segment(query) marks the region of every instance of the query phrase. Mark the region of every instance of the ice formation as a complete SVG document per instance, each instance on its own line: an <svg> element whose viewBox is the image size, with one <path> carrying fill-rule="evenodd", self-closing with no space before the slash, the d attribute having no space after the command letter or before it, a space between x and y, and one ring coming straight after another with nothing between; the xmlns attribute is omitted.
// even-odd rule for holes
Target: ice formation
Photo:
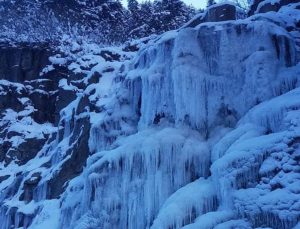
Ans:
<svg viewBox="0 0 300 229"><path fill-rule="evenodd" d="M56 55L49 59L53 63L43 70L44 74L64 67L77 77L62 77L58 83L58 92L63 103L56 125L35 123L29 116L35 110L24 96L19 101L26 107L20 113L7 109L1 119L1 126L10 125L9 132L19 130L21 135L12 139L0 139L16 144L29 138L41 138L45 135L49 136L38 153L24 164L0 162L0 215L1 229L15 228L116 229L146 229L273 228L286 229L299 228L300 212L300 132L299 48L294 32L284 27L293 21L294 14L289 18L273 17L289 12L286 7L277 13L254 16L243 20L201 24L193 28L185 28L141 41L137 53L114 47L102 48L88 44L79 48L77 44L72 44L71 51L63 50L64 55ZM5 93L5 87L14 87L16 91L31 90L20 84L0 80L0 93ZM67 96L71 101L63 101ZM297 9L290 6L292 12Z"/></svg>

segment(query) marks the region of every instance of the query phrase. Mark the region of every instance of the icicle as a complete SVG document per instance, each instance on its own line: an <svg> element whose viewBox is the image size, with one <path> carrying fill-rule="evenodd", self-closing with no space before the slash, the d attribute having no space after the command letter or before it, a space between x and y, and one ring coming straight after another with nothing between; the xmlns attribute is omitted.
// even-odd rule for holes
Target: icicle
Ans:
<svg viewBox="0 0 300 229"><path fill-rule="evenodd" d="M209 229L213 228L217 225L230 220L234 218L235 216L235 214L229 210L225 210L227 211L223 211L209 212L207 213L202 215L196 219L194 223L188 225L183 227L182 229L200 229L198 228L205 229Z"/></svg>
<svg viewBox="0 0 300 229"><path fill-rule="evenodd" d="M188 130L180 130L171 128L148 130L129 137L125 139L121 146L113 150L99 153L102 157L96 154L90 159L89 169L84 178L85 182L82 203L85 203L81 206L83 212L92 209L92 212L105 212L110 216L108 224L111 227L122 228L129 224L131 228L150 228L156 214L167 198L175 191L186 184L200 177L207 177L209 171L210 157L207 145L203 142L201 137L195 132ZM209 209L213 203L207 202L201 207ZM99 222L99 227L104 227L105 222Z"/></svg>
<svg viewBox="0 0 300 229"><path fill-rule="evenodd" d="M177 229L181 228L185 225L193 222L197 216L207 213L207 212L216 210L217 206L216 194L214 188L212 184L209 180L200 179L183 187L170 196L161 208L158 214L151 227L151 229L155 229L172 228Z"/></svg>
<svg viewBox="0 0 300 229"><path fill-rule="evenodd" d="M47 199L48 190L48 186L47 181L43 181L45 182L40 182L40 184L34 189L33 194L33 200L37 201L35 202L39 202L39 201Z"/></svg>

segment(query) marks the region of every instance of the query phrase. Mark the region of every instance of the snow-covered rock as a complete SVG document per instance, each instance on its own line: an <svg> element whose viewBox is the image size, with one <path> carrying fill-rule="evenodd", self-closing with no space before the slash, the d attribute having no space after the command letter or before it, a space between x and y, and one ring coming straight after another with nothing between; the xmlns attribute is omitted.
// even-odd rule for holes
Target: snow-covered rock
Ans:
<svg viewBox="0 0 300 229"><path fill-rule="evenodd" d="M128 44L124 47L111 47L101 48L96 45L66 41L68 45L61 46L59 54L53 55L36 81L12 82L7 78L0 81L0 108L1 114L0 193L0 228L64 228L89 229L102 228L155 229L186 228L274 228L283 229L298 228L300 216L299 163L300 107L298 43L295 34L298 30L294 23L295 14L284 14L284 12L294 12L298 9L289 6L276 13L256 15L244 20L203 23L193 28L187 27L148 40L139 44ZM29 160L18 163L18 154L9 154L12 148L21 153L22 144L29 145L32 139L45 141ZM40 121L48 107L52 107L48 125ZM45 99L42 95L53 96L54 100L47 99L46 106L42 106ZM49 79L56 90L46 90ZM36 96L29 96L35 90L41 98L35 102ZM35 117L36 110L44 112ZM11 95L11 91L15 91L16 99Z"/></svg>
<svg viewBox="0 0 300 229"><path fill-rule="evenodd" d="M281 93L296 87L294 77L297 78L297 72L292 68L296 63L294 42L286 31L274 24L261 21L250 22L246 20L239 22L229 22L222 24L201 24L194 29L188 28L175 33L171 36L166 35L142 52L134 65L134 69L128 73L129 80L134 80L133 90L140 92L141 106L140 110L141 116L139 124L142 129L159 122L162 117L177 125L187 125L209 135L209 131L222 123L232 128L240 118L253 106ZM284 89L283 84L287 84L291 88ZM287 72L292 71L284 75L283 71Z"/></svg>

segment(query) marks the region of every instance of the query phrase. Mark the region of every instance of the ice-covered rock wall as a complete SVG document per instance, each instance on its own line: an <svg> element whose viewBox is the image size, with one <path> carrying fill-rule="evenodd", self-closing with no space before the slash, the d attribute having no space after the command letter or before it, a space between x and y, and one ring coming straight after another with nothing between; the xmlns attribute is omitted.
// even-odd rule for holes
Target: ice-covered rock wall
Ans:
<svg viewBox="0 0 300 229"><path fill-rule="evenodd" d="M94 130L106 121L116 122L114 134L112 125L110 129L112 132L102 133L103 141L114 137L123 133L132 132L134 128L125 125L133 119L126 112L126 108L124 104L124 114L103 120L95 117L100 110L109 113L109 107L105 108L100 104L96 104L100 98L107 97L110 91L116 92L110 85L118 75L118 71L124 61L131 58L129 54L121 54L121 49L116 55L116 50L102 49L97 46L81 44L74 43L66 50L59 50L59 54L52 56L43 64L37 60L44 58L44 52L38 52L39 48L29 45L25 48L12 46L8 49L14 55L10 57L6 49L1 53L4 67L10 66L4 71L12 73L17 70L16 74L11 78L7 77L0 82L1 98L0 104L1 118L0 191L0 207L1 229L34 227L39 228L43 225L50 228L58 227L59 213L59 198L66 188L67 182L80 174L93 147L89 142L93 142ZM102 88L109 88L105 91L98 87L100 77ZM120 127L119 123L125 123L124 130ZM103 145L110 145L111 141L107 140ZM116 98L116 104L122 104ZM22 63L27 63L25 70ZM122 116L128 120L121 121ZM37 80L30 80L33 76ZM35 218L36 214L42 218ZM92 130L91 123L95 124ZM50 216L56 217L54 221Z"/></svg>
<svg viewBox="0 0 300 229"><path fill-rule="evenodd" d="M195 29L187 28L161 38L155 44L144 50L134 65L134 69L129 74L129 79L139 83L134 84L141 89L132 88L140 92L141 100L141 115L140 126L145 128L153 124L157 124L162 117L178 126L184 124L205 133L218 125L224 124L231 127L254 105L278 95L295 87L294 80L283 75L281 71L296 64L295 55L295 44L287 32L272 23L261 21L248 22L248 21L220 24L204 24ZM286 84L287 88L283 88L281 84Z"/></svg>
<svg viewBox="0 0 300 229"><path fill-rule="evenodd" d="M280 132L289 128L281 125L288 109L298 109L298 91L279 97L280 105L270 101L273 106L264 102L293 90L299 86L299 66L296 59L296 47L294 39L284 28L266 20L243 21L201 25L195 28L187 28L165 34L142 50L130 65L124 81L120 86L128 91L126 95L131 109L139 119L137 133L131 136L118 138L112 149L104 151L101 149L91 157L83 174L74 180L63 197L61 227L81 228L183 228L249 228L262 226L276 228L291 228L296 225L299 218L298 198L300 193L292 188L297 184L297 175L287 175L291 180L291 187L282 187L282 192L287 192L287 198L279 208L271 207L274 203L268 201L274 196L281 196L272 189L264 190L262 200L257 206L261 211L248 206L258 197L250 192L260 193L260 183L267 181L259 171L264 169L264 160L272 154L267 152L273 149L274 155L285 148L298 135L293 132ZM290 156L291 170L298 174L297 150ZM255 115L255 110L248 112L251 107L263 108ZM227 132L237 125L237 129ZM284 101L291 101L287 105ZM290 140L284 141L289 136Z"/></svg>
<svg viewBox="0 0 300 229"><path fill-rule="evenodd" d="M28 100L20 99L23 105L18 115L5 108L1 125L7 130L7 126L13 127L10 132L21 126L33 127L16 139L23 140L23 135L48 134L43 146L30 159L19 165L13 160L1 161L0 192L0 229L16 228L131 229L254 228L298 229L300 219L299 160L299 146L300 104L299 81L300 71L296 24L297 16L283 12L297 12L297 7L292 6L274 14L258 15L243 20L201 24L193 28L187 27L167 33L162 36L149 38L117 48L103 48L93 45L73 43L71 48L49 58L52 64L43 69L43 74L58 75L54 118L49 126L17 119L30 111L34 111L34 104L25 108ZM2 81L1 86L1 95L5 96L9 88L15 88L22 93L26 86ZM4 131L3 141L9 137L9 131Z"/></svg>

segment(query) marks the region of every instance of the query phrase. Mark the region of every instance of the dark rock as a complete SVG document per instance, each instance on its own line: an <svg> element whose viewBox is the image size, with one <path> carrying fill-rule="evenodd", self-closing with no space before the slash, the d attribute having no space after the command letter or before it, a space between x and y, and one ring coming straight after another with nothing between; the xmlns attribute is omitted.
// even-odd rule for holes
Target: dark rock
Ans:
<svg viewBox="0 0 300 229"><path fill-rule="evenodd" d="M77 115L86 111L86 109L88 109L90 103L89 98L87 95L84 95L80 100L76 111L76 115Z"/></svg>
<svg viewBox="0 0 300 229"><path fill-rule="evenodd" d="M87 158L89 154L88 139L89 141L90 123L89 118L84 118L76 120L74 130L71 137L70 144L74 146L68 150L66 154L71 156L67 161L65 161L57 175L49 181L49 198L58 198L62 193L64 191L66 182L79 175L82 171L84 165L85 165Z"/></svg>
<svg viewBox="0 0 300 229"><path fill-rule="evenodd" d="M44 138L39 139L35 138L30 138L32 139L27 139L16 148L10 148L6 155L5 160L6 164L8 164L13 160L15 159L17 164L19 165L23 165L36 156L38 152L42 149L43 146L46 141L46 139Z"/></svg>
<svg viewBox="0 0 300 229"><path fill-rule="evenodd" d="M128 52L135 52L139 51L139 48L137 44L126 43L124 49L123 47L123 51Z"/></svg>
<svg viewBox="0 0 300 229"><path fill-rule="evenodd" d="M7 141L4 141L0 146L0 162L3 162L6 158L6 154L9 150L11 147L11 142Z"/></svg>
<svg viewBox="0 0 300 229"><path fill-rule="evenodd" d="M4 176L0 176L0 183L6 180L10 177L10 175L6 175Z"/></svg>
<svg viewBox="0 0 300 229"><path fill-rule="evenodd" d="M75 110L72 110L72 116L71 120L66 121L66 119L62 119L60 122L60 124L58 132L58 140L61 141L62 141L65 136L64 136L66 131L64 130L67 128L68 128L70 133L73 131L74 127L74 118Z"/></svg>
<svg viewBox="0 0 300 229"><path fill-rule="evenodd" d="M18 132L15 131L11 131L7 133L6 137L9 139L15 136L22 136L22 134Z"/></svg>
<svg viewBox="0 0 300 229"><path fill-rule="evenodd" d="M10 197L16 194L17 193L22 181L23 176L21 175L23 174L16 174L14 178L12 183L4 190L2 191L5 191L1 193L1 197L4 198Z"/></svg>
<svg viewBox="0 0 300 229"><path fill-rule="evenodd" d="M88 83L88 84L92 84L100 82L99 81L99 79L103 76L98 72L94 72L90 78L89 76Z"/></svg>
<svg viewBox="0 0 300 229"><path fill-rule="evenodd" d="M16 228L28 228L31 224L34 217L34 215L29 214L25 214L21 212L16 212L15 214L15 218L19 219L14 221L17 223L13 226Z"/></svg>
<svg viewBox="0 0 300 229"><path fill-rule="evenodd" d="M58 96L56 100L55 107L55 124L58 124L60 117L60 111L77 98L76 94L77 92L73 90L64 90L63 88L59 88L58 95Z"/></svg>
<svg viewBox="0 0 300 229"><path fill-rule="evenodd" d="M25 87L27 86L31 87L35 89L38 89L43 90L49 92L57 90L57 88L58 80L47 79L45 78L43 79L33 80L29 81L25 81L24 83Z"/></svg>
<svg viewBox="0 0 300 229"><path fill-rule="evenodd" d="M226 3L224 4L220 4L211 6L208 10L205 16L205 19L203 19L207 22L215 22L232 20L236 20L236 16L237 12L236 6L235 6L231 4L226 4Z"/></svg>
<svg viewBox="0 0 300 229"><path fill-rule="evenodd" d="M238 121L238 116L237 112L233 109L228 107L228 105L226 105L223 103L222 102L221 106L218 111L217 120L214 122L222 124L227 127L231 127L231 128L235 126Z"/></svg>
<svg viewBox="0 0 300 229"><path fill-rule="evenodd" d="M236 20L237 18L237 10L236 6L232 4L225 3L223 4L219 4L213 5L207 9L204 13L201 13L197 15L186 24L182 27L185 28L189 28L189 27L193 28L200 24L207 22L216 22L232 20Z"/></svg>
<svg viewBox="0 0 300 229"><path fill-rule="evenodd" d="M28 203L29 202L33 199L34 190L37 186L39 182L41 179L41 174L39 173L34 173L31 177L31 178L24 181L23 189L23 193L21 195L19 199Z"/></svg>
<svg viewBox="0 0 300 229"><path fill-rule="evenodd" d="M41 76L43 80L44 79L50 79L54 81L55 83L56 86L60 80L60 79L64 78L69 77L70 70L66 67L68 66L60 65L55 65L54 67L55 69L46 73Z"/></svg>
<svg viewBox="0 0 300 229"><path fill-rule="evenodd" d="M41 174L39 173L34 173L31 177L31 178L25 181L24 184L29 185L34 185L36 186L39 182L41 179Z"/></svg>
<svg viewBox="0 0 300 229"><path fill-rule="evenodd" d="M22 104L18 99L19 98L23 97L22 94L19 94L12 90L13 89L6 88L6 94L0 96L0 111L3 110L7 109L9 108L19 112L20 111L24 108Z"/></svg>
<svg viewBox="0 0 300 229"><path fill-rule="evenodd" d="M56 94L49 94L48 92L40 90L34 90L33 92L29 94L29 98L30 98L35 109L33 116L34 120L39 123L43 123L47 122L54 123L55 119L55 110Z"/></svg>
<svg viewBox="0 0 300 229"><path fill-rule="evenodd" d="M26 43L13 46L6 44L0 44L0 79L5 79L13 83L0 85L3 89L0 98L0 111L7 109L11 109L17 112L19 112L25 109L25 105L21 104L20 98L29 98L28 104L32 105L36 110L31 115L34 120L39 123L49 122L54 123L56 115L56 105L60 106L58 109L62 107L61 103L57 103L58 92L56 92L59 80L63 77L65 77L69 70L65 67L58 67L53 71L47 73L41 76L40 73L49 63L48 57L52 55L52 51L47 44L24 44ZM15 82L21 83L18 85L14 83ZM63 101L64 99L59 100Z"/></svg>
<svg viewBox="0 0 300 229"><path fill-rule="evenodd" d="M100 56L104 58L107 61L111 62L116 61L120 61L121 56L117 53L114 53L110 51L106 50L103 50L100 52Z"/></svg>
<svg viewBox="0 0 300 229"><path fill-rule="evenodd" d="M255 11L256 11L259 4L265 0L254 0L251 6L250 7L249 11L248 12L248 16L254 15Z"/></svg>
<svg viewBox="0 0 300 229"><path fill-rule="evenodd" d="M15 82L23 82L26 80L31 80L39 78L39 74L43 68L49 64L49 60L47 59L51 56L51 52L47 45L33 46L30 44L21 44L17 46L0 46L0 78Z"/></svg>
<svg viewBox="0 0 300 229"><path fill-rule="evenodd" d="M97 63L93 64L89 64L88 66L80 66L80 69L84 71L89 71L98 64L95 64Z"/></svg>
<svg viewBox="0 0 300 229"><path fill-rule="evenodd" d="M165 118L165 114L163 113L161 114L156 114L154 120L153 119L153 124L159 124L161 120L161 119Z"/></svg>
<svg viewBox="0 0 300 229"><path fill-rule="evenodd" d="M271 4L272 3L269 3L262 5L257 13L266 13L271 11L275 11L275 12L279 10L281 6L279 3Z"/></svg>
<svg viewBox="0 0 300 229"><path fill-rule="evenodd" d="M268 12L273 11L277 12L283 6L287 5L291 3L296 3L300 2L300 0L280 0L280 1L273 4L271 2L263 0L254 0L253 4L250 7L250 9L248 13L248 16L251 16L257 13L264 13Z"/></svg>

